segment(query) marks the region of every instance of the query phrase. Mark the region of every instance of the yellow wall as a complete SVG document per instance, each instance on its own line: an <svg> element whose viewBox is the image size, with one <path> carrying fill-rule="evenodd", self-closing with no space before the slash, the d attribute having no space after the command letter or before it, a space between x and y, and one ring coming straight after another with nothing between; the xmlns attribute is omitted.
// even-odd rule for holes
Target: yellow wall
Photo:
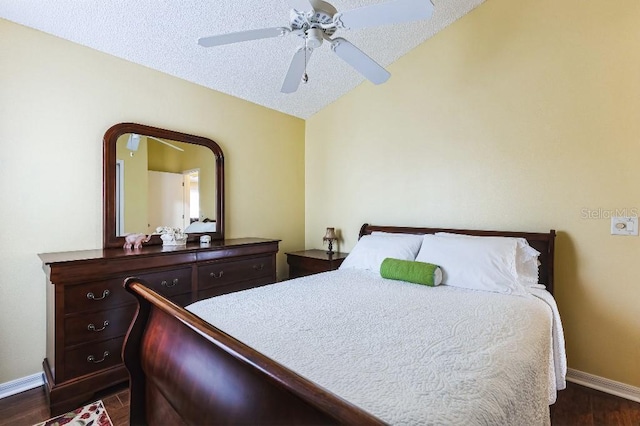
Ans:
<svg viewBox="0 0 640 426"><path fill-rule="evenodd" d="M102 139L105 131L115 123L131 121L211 138L221 146L225 155L226 199L226 234L229 238L253 236L282 239L277 271L280 277L286 276L285 252L304 247L304 121L172 77L0 19L0 167L3 177L0 181L0 221L2 228L0 255L0 383L40 372L45 349L45 278L37 253L98 248L102 246Z"/></svg>
<svg viewBox="0 0 640 426"><path fill-rule="evenodd" d="M0 252L0 383L38 372L45 351L44 276L36 253L101 247L102 241L102 135L116 122L133 121L208 137L219 143L225 152L227 188L227 235L282 238L278 267L280 277L287 273L282 253L302 247L320 247L325 226L335 226L343 234L342 249L352 248L361 223L421 225L541 231L558 229L556 295L564 321L570 367L640 387L640 341L638 237L610 237L608 211L640 208L640 169L635 167L640 154L640 3L634 0L600 2L593 0L529 1L490 0L391 66L392 79L380 87L365 83L306 122L302 121L8 22L0 19L0 143L2 244Z"/></svg>
<svg viewBox="0 0 640 426"><path fill-rule="evenodd" d="M610 236L608 210L626 209L630 215L640 209L640 2L633 0L606 2L593 0L533 1L490 0L392 65L390 81L380 87L365 83L306 121L306 246L319 247L325 226L335 226L343 232L342 248L348 251L356 242L359 226L365 222L384 225L413 225L532 231L558 230L556 262L556 293L566 332L569 367L640 387L640 238Z"/></svg>

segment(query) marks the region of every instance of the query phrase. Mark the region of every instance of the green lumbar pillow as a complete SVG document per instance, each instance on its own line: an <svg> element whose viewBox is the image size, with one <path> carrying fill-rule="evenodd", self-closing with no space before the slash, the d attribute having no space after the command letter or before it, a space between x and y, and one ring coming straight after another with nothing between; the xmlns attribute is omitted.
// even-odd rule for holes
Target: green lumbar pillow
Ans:
<svg viewBox="0 0 640 426"><path fill-rule="evenodd" d="M383 278L403 281L430 286L438 286L442 281L442 270L436 265L423 262L403 260L390 258L386 258L382 263L380 269L380 273Z"/></svg>

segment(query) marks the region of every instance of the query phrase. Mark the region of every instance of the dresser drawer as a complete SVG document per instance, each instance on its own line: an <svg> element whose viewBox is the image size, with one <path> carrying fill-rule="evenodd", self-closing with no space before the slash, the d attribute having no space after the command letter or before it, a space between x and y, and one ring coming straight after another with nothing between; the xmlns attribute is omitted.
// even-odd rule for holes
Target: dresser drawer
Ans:
<svg viewBox="0 0 640 426"><path fill-rule="evenodd" d="M245 290L270 284L274 283L274 278L267 276L248 281L245 281L230 283L226 285L212 287L198 291L197 296L197 300L200 300L225 294L233 292Z"/></svg>
<svg viewBox="0 0 640 426"><path fill-rule="evenodd" d="M83 345L77 348L65 351L65 376L64 380L99 371L122 363L122 358L121 353L124 340L124 336L117 338L91 344Z"/></svg>
<svg viewBox="0 0 640 426"><path fill-rule="evenodd" d="M105 340L125 335L132 320L136 309L136 305L126 305L119 308L109 310L87 313L68 317L64 320L65 328L65 347L93 341Z"/></svg>
<svg viewBox="0 0 640 426"><path fill-rule="evenodd" d="M92 282L85 284L64 286L64 310L65 314L71 314L76 312L104 310L116 306L135 303L135 298L123 288L124 277Z"/></svg>
<svg viewBox="0 0 640 426"><path fill-rule="evenodd" d="M225 286L233 283L260 278L274 276L273 256L264 256L255 258L235 261L215 263L201 266L198 269L198 289L202 290L214 287Z"/></svg>
<svg viewBox="0 0 640 426"><path fill-rule="evenodd" d="M192 288L192 282L191 278L192 274L192 267L179 269L169 270L158 272L137 275L135 276L146 281L151 289L163 295L168 297L190 292Z"/></svg>

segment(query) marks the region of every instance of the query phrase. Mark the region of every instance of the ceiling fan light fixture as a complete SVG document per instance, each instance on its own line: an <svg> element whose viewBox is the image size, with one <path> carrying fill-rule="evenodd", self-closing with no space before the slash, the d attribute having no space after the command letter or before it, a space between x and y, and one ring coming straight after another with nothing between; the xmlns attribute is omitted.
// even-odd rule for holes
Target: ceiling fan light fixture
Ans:
<svg viewBox="0 0 640 426"><path fill-rule="evenodd" d="M133 152L137 151L140 143L140 136L139 134L131 133L128 138L126 146L127 149Z"/></svg>
<svg viewBox="0 0 640 426"><path fill-rule="evenodd" d="M306 47L313 49L317 48L321 46L324 38L324 34L322 29L316 28L312 28L307 31L306 36Z"/></svg>

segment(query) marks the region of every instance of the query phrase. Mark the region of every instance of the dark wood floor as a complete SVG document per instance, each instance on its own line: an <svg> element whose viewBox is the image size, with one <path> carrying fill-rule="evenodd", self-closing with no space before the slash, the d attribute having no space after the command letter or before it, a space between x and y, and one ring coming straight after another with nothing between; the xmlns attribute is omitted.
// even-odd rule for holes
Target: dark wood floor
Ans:
<svg viewBox="0 0 640 426"><path fill-rule="evenodd" d="M567 383L567 389L559 392L557 402L550 407L553 426L571 426L575 425L596 426L615 426L619 425L640 426L640 403L621 398L572 383Z"/></svg>
<svg viewBox="0 0 640 426"><path fill-rule="evenodd" d="M567 389L560 392L556 403L551 408L552 426L640 426L640 403L634 402L568 382ZM38 388L0 400L0 425L27 426L46 420L50 417L43 388ZM128 404L128 388L120 387L98 395L96 399L102 399L109 415L115 426L128 426L129 409Z"/></svg>

